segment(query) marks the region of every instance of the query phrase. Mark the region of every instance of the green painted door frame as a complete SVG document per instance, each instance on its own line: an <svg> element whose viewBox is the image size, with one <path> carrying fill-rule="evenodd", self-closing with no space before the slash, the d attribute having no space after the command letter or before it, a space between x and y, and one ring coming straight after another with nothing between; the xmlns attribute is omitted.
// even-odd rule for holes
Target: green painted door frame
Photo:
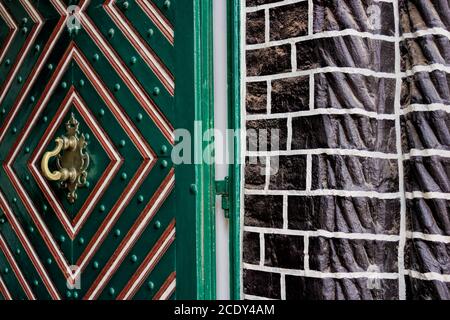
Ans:
<svg viewBox="0 0 450 320"><path fill-rule="evenodd" d="M183 277L177 277L177 298L216 299L215 230L215 199L217 192L215 185L215 170L213 164L203 164L195 164L195 177L188 168L181 166L177 168L178 179L184 179L176 187L177 197L181 203L190 203L188 197L196 197L196 219L179 212L177 218L179 225L190 226L189 230L183 230L177 240L180 244L196 248L195 254L187 255L178 249L177 256L177 270L183 270ZM196 0L184 5L184 12L178 12L177 20L182 30L187 30L181 39L177 39L178 43L182 42L183 52L178 52L176 65L186 71L180 74L178 81L192 82L192 86L182 86L176 105L179 113L177 127L195 131L194 124L184 119L191 119L190 112L195 112L195 119L201 122L201 133L214 128L214 110L213 33L213 6L211 0ZM237 300L241 298L240 289L241 280L240 241L241 175L241 135L235 134L232 143L232 157L229 169L229 211L230 235L229 240L230 278L230 299ZM228 0L227 5L228 27L228 129L241 130L240 43L240 0ZM202 134L193 139L192 144L196 159L202 159L203 150L213 141L203 141ZM189 110L186 105L195 105L195 110Z"/></svg>
<svg viewBox="0 0 450 320"><path fill-rule="evenodd" d="M177 299L216 299L215 265L215 192L214 187L215 177L213 164L205 164L201 160L199 164L182 165L177 167L178 183L175 189L178 203L185 204L187 210L177 210L177 224L185 230L177 231L177 270L183 270L182 275L177 275ZM185 32L175 41L183 50L177 50L176 65L178 69L178 81L183 83L176 95L177 121L176 128L184 128L191 132L200 131L200 136L194 136L191 143L194 159L201 159L204 148L209 145L209 141L203 141L201 133L214 128L213 77L213 46L212 17L212 1L206 0L195 0L183 2L183 10L177 10L177 22L179 29ZM182 248L195 248L191 254L187 254ZM195 216L184 214L193 211L197 212ZM197 197L195 202L189 201L189 197ZM190 166L195 166L194 172ZM198 122L192 123L193 118Z"/></svg>
<svg viewBox="0 0 450 320"><path fill-rule="evenodd" d="M241 297L241 271L240 248L241 241L240 232L241 185L242 160L241 157L241 147L244 140L240 134L235 134L232 146L233 153L229 170L230 186L230 209L229 214L230 220L229 224L230 228L229 243L230 271L230 299L238 301ZM241 17L240 0L227 0L228 10L227 9L228 20L228 116L229 129L233 129L237 132L241 132L241 54Z"/></svg>

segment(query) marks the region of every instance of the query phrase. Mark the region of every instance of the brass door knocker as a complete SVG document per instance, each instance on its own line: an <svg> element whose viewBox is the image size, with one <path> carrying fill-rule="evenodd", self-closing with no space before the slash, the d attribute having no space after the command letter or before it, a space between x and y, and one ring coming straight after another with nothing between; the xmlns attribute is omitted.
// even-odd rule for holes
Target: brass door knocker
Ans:
<svg viewBox="0 0 450 320"><path fill-rule="evenodd" d="M46 179L53 181L59 181L62 188L68 190L67 198L70 203L74 203L78 197L76 192L78 188L86 185L87 179L87 169L89 166L90 158L86 151L87 142L83 134L79 135L79 123L75 118L73 112L70 119L66 124L66 136L62 136L55 139L56 147L53 151L46 152L43 157L41 163L41 170ZM56 157L56 163L58 170L53 172L49 169L49 162L52 157Z"/></svg>

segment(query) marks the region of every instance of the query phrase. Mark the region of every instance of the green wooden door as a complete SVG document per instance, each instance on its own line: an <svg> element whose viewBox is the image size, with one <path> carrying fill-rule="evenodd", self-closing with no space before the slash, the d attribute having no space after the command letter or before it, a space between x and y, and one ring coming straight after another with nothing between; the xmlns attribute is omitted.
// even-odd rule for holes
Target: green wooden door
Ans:
<svg viewBox="0 0 450 320"><path fill-rule="evenodd" d="M195 34L200 23L201 1L195 1L135 0L129 1L99 0L61 1L0 0L0 178L0 299L163 299L207 297L203 262L205 258L204 237L199 214L205 213L197 190L209 189L209 183L202 184L198 177L199 167L192 165L173 166L170 152L175 142L174 129L182 126L190 129L195 119L199 119L196 77L198 72L195 49L199 41ZM43 173L42 160L46 152L55 149L57 137L70 136L76 131L76 139L86 141L83 153L89 156L89 164L84 160L85 176L80 175L81 165L75 179L53 181ZM48 163L49 171L56 172L77 157L69 157L69 147L60 152L62 158L51 157Z"/></svg>

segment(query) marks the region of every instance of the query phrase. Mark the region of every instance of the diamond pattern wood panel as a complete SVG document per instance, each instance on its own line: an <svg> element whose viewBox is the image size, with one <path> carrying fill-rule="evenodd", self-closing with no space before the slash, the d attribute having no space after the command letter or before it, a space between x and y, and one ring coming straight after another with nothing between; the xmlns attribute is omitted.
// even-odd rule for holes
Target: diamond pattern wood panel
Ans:
<svg viewBox="0 0 450 320"><path fill-rule="evenodd" d="M2 164L0 173L0 299L168 299L176 297L175 242L175 204L173 190L176 178L169 154L174 142L173 130L175 91L174 62L174 6L168 1L125 1L101 0L61 1L0 0L0 159ZM54 140L64 133L65 124L73 113L88 142L87 150L91 157L86 186L80 189L75 204L70 204L58 183L47 181L41 172L40 162L44 153L54 147Z"/></svg>

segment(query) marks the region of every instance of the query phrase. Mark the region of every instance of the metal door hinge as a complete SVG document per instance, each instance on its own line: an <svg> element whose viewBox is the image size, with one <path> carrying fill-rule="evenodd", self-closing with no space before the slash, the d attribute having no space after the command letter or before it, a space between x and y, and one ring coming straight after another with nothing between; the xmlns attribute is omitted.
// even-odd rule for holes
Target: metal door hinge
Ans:
<svg viewBox="0 0 450 320"><path fill-rule="evenodd" d="M216 191L216 195L221 195L222 197L222 208L224 212L226 218L229 218L230 202L230 184L229 177L225 177L225 179L224 180L216 181L215 184Z"/></svg>

